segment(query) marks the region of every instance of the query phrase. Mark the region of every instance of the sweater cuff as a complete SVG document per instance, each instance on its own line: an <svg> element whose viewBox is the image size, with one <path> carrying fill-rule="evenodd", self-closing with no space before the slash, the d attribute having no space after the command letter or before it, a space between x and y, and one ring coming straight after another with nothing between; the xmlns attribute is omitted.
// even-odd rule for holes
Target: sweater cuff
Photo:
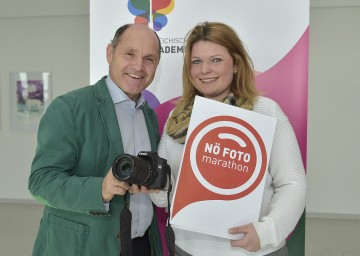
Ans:
<svg viewBox="0 0 360 256"><path fill-rule="evenodd" d="M261 249L265 249L269 247L272 247L277 246L283 241L280 241L276 235L277 233L275 226L273 222L270 218L266 217L263 217L261 221L253 223L255 229L259 237L260 241Z"/></svg>
<svg viewBox="0 0 360 256"><path fill-rule="evenodd" d="M148 194L153 203L158 207L167 207L167 191L161 191L158 193L150 193Z"/></svg>

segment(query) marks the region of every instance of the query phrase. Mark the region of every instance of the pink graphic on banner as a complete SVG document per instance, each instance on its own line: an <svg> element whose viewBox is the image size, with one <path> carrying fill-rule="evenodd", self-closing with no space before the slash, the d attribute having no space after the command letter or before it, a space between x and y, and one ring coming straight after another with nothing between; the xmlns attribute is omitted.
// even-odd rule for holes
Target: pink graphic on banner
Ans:
<svg viewBox="0 0 360 256"><path fill-rule="evenodd" d="M295 131L305 166L306 166L306 153L307 131L307 116L308 94L308 60L309 38L309 30L307 29L297 43L287 55L274 66L256 77L257 88L265 93L265 96L271 98L281 105L281 107L288 117Z"/></svg>

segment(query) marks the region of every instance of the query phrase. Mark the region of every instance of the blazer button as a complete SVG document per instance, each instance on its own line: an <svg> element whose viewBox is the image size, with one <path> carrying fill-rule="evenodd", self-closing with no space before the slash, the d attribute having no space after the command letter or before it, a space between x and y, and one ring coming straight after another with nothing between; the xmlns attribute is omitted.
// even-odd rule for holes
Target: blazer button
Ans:
<svg viewBox="0 0 360 256"><path fill-rule="evenodd" d="M121 235L120 237L120 233L117 234L117 239L119 239L120 241Z"/></svg>

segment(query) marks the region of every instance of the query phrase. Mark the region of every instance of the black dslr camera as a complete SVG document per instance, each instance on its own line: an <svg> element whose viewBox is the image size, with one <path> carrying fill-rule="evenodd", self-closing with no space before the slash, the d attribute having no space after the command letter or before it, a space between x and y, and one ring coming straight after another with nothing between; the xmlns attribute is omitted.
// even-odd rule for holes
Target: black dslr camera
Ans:
<svg viewBox="0 0 360 256"><path fill-rule="evenodd" d="M167 185L167 176L171 177L170 176L170 167L167 163L167 160L159 157L156 152L152 152L140 151L137 157L127 154L123 154L117 157L114 162L112 170L113 174L116 179L120 181L124 181L130 184L135 184L149 188L156 189L164 189Z"/></svg>

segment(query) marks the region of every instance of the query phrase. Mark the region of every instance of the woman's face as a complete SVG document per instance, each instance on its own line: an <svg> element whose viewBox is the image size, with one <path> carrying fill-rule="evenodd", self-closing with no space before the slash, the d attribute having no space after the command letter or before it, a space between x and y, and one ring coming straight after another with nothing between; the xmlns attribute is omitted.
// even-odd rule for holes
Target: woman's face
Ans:
<svg viewBox="0 0 360 256"><path fill-rule="evenodd" d="M194 43L191 54L191 77L194 83L195 88L207 98L217 100L225 98L230 93L230 86L233 79L234 69L233 59L225 47L209 41L199 41Z"/></svg>

